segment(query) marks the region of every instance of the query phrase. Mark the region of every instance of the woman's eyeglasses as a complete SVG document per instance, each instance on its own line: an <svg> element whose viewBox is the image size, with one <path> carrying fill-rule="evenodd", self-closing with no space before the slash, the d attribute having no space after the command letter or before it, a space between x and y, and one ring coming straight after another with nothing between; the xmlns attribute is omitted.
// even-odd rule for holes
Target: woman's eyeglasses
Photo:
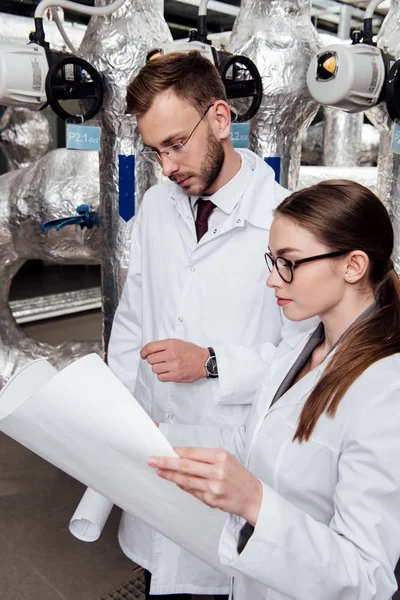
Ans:
<svg viewBox="0 0 400 600"><path fill-rule="evenodd" d="M294 261L290 261L281 256L274 257L268 252L264 254L265 260L268 268L271 273L275 266L278 274L284 282L289 283L293 282L294 272L294 268L302 264L327 258L332 258L342 256L352 251L350 250L345 251L337 251L310 257Z"/></svg>

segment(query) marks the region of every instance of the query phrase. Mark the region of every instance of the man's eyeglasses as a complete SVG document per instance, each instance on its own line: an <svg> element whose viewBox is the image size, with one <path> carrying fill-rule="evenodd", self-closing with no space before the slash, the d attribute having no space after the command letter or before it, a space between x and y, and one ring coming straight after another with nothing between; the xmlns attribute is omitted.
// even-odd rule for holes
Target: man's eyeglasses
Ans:
<svg viewBox="0 0 400 600"><path fill-rule="evenodd" d="M352 251L347 249L346 251L338 251L314 256L294 261L290 261L281 256L274 257L269 253L265 253L264 255L267 266L271 273L275 265L278 274L284 282L289 283L293 282L294 268L302 264L322 259L342 256Z"/></svg>
<svg viewBox="0 0 400 600"><path fill-rule="evenodd" d="M159 151L146 146L142 151L142 154L145 159L153 164L155 163L160 164L162 163L162 156L168 157L170 160L178 159L181 154L187 152L186 146L189 141L193 135L197 128L208 112L213 105L212 103L207 109L197 123L188 137L185 141L181 143L177 143L170 146L163 150Z"/></svg>

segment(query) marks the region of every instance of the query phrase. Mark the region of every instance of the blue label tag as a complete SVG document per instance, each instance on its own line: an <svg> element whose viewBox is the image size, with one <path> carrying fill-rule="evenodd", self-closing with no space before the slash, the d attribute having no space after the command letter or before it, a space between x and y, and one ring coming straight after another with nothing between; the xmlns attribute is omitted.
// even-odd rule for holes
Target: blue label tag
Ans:
<svg viewBox="0 0 400 600"><path fill-rule="evenodd" d="M118 155L119 169L119 213L122 219L127 223L135 214L135 157L132 155Z"/></svg>
<svg viewBox="0 0 400 600"><path fill-rule="evenodd" d="M280 184L281 157L264 157L264 161L274 170L275 176L275 181Z"/></svg>
<svg viewBox="0 0 400 600"><path fill-rule="evenodd" d="M393 131L392 142L392 151L395 153L399 153L400 155L400 123L398 119L396 119L395 122Z"/></svg>
<svg viewBox="0 0 400 600"><path fill-rule="evenodd" d="M92 126L68 123L66 123L66 146L68 149L85 150L89 150L100 151L100 146L101 128L97 126Z"/></svg>
<svg viewBox="0 0 400 600"><path fill-rule="evenodd" d="M249 148L250 136L250 123L232 123L231 125L230 136L233 147L238 148Z"/></svg>

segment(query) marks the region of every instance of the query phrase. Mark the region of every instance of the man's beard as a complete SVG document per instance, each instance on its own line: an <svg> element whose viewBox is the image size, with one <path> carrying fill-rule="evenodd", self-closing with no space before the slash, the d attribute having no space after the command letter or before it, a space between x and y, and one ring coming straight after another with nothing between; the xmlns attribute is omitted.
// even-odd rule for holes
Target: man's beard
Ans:
<svg viewBox="0 0 400 600"><path fill-rule="evenodd" d="M200 167L200 172L198 176L200 179L200 188L197 190L190 190L190 183L187 188L183 186L188 192L194 195L200 195L205 194L214 183L218 177L220 173L225 159L225 155L223 145L220 141L216 139L212 132L210 127L208 127L208 135L206 155ZM176 176L173 175L168 178L172 181L176 182ZM180 180L185 179L185 176L179 175Z"/></svg>
<svg viewBox="0 0 400 600"><path fill-rule="evenodd" d="M218 177L222 169L225 157L224 149L222 143L214 137L213 133L209 130L207 154L200 168L200 177L202 181L202 187L200 194L205 194L214 183Z"/></svg>

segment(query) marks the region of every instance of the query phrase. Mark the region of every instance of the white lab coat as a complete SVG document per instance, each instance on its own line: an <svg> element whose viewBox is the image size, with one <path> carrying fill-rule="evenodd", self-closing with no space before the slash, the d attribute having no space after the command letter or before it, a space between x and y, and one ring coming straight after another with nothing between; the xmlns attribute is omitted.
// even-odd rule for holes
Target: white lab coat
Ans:
<svg viewBox="0 0 400 600"><path fill-rule="evenodd" d="M221 537L219 550L221 562L233 568L237 573L233 580L233 600L389 600L397 588L394 572L400 551L400 353L376 362L357 379L341 401L335 419L321 416L308 443L292 442L300 413L309 395L329 361L329 357L319 366L296 383L269 409L271 402L280 384L308 340L306 335L298 344L295 338L281 343L269 365L263 384L254 403L246 434L243 428L229 433L211 428L188 428L163 424L162 429L173 445L199 445L213 447L225 447L241 458L247 468L259 478L263 485L262 504L255 530L241 554L237 554L237 542L243 519L229 515Z"/></svg>
<svg viewBox="0 0 400 600"><path fill-rule="evenodd" d="M211 228L198 243L189 199L182 189L172 182L154 186L145 195L133 227L130 264L126 282L113 324L108 357L109 366L156 422L211 425L233 427L244 423L265 369L265 363L281 336L282 318L272 291L266 287L267 270L264 259L274 209L289 193L274 181L274 171L255 154L247 150L239 152L249 173L249 184L221 226ZM225 576L215 571L133 517L125 513L122 518L119 536L121 547L127 556L152 572L152 594L186 593L201 594L227 594L229 582ZM140 350L146 343L167 338L179 338L205 347L213 346L218 357L219 379L204 379L190 384L160 383L149 365L139 357Z"/></svg>

